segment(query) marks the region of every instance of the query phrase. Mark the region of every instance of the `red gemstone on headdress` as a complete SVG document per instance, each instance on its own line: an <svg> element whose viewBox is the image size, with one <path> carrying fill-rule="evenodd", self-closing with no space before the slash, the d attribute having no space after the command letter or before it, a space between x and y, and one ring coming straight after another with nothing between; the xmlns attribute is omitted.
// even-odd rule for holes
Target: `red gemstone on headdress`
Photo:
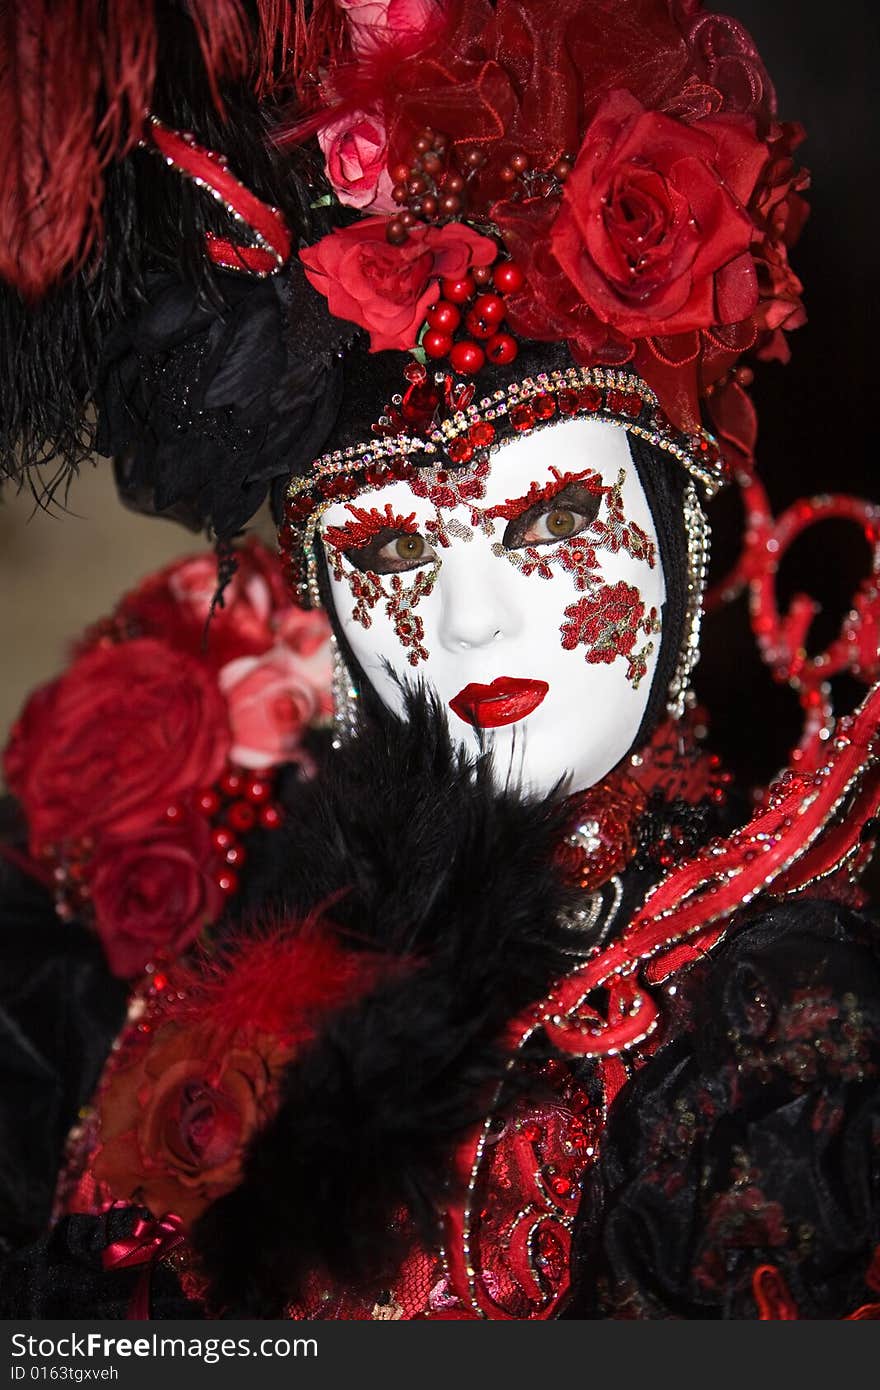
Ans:
<svg viewBox="0 0 880 1390"><path fill-rule="evenodd" d="M561 414L570 416L576 413L578 409L578 398L577 393L571 390L560 390L557 394L556 400L558 408Z"/></svg>
<svg viewBox="0 0 880 1390"><path fill-rule="evenodd" d="M640 415L643 407L643 399L641 395L635 392L630 392L623 395L621 406L622 412L635 418Z"/></svg>
<svg viewBox="0 0 880 1390"><path fill-rule="evenodd" d="M592 413L601 409L603 401L603 394L600 388L590 383L578 389L578 410Z"/></svg>
<svg viewBox="0 0 880 1390"><path fill-rule="evenodd" d="M428 381L423 384L410 386L403 397L400 407L400 414L405 422L412 423L430 420L433 416L440 402L440 392L434 383Z"/></svg>
<svg viewBox="0 0 880 1390"><path fill-rule="evenodd" d="M489 421L478 421L469 429L469 437L472 444L478 448L485 448L492 444L495 438L495 428Z"/></svg>
<svg viewBox="0 0 880 1390"><path fill-rule="evenodd" d="M509 412L510 423L514 429L521 432L532 428L535 423L535 416L531 403L521 403L512 407Z"/></svg>
<svg viewBox="0 0 880 1390"><path fill-rule="evenodd" d="M468 462L473 456L473 446L470 441L466 436L460 436L450 442L447 448L447 455L451 462L459 464Z"/></svg>
<svg viewBox="0 0 880 1390"><path fill-rule="evenodd" d="M531 403L537 420L545 421L553 417L556 411L556 402L552 396L548 394L536 396Z"/></svg>

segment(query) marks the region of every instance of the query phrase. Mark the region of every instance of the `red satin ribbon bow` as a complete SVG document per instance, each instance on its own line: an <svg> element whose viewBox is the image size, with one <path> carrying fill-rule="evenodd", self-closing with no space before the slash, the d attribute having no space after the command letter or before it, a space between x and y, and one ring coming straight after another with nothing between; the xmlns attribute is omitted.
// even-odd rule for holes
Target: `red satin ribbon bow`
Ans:
<svg viewBox="0 0 880 1390"><path fill-rule="evenodd" d="M134 1292L127 1316L133 1320L150 1320L150 1288L152 1269L159 1260L183 1243L185 1238L181 1218L173 1213L168 1213L157 1219L138 1217L129 1235L110 1244L101 1254L104 1270L131 1268L146 1266Z"/></svg>

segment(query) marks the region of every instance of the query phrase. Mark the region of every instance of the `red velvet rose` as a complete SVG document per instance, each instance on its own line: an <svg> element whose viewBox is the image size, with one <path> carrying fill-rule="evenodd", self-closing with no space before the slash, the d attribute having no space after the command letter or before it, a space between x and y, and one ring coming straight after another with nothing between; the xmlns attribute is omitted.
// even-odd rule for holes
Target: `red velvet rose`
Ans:
<svg viewBox="0 0 880 1390"><path fill-rule="evenodd" d="M310 283L327 298L330 311L339 318L358 324L370 333L370 350L374 352L390 349L412 349L428 308L440 297L440 278L461 279L471 267L491 265L498 252L494 242L458 222L439 227L421 225L413 227L403 245L390 245L386 237L387 219L371 218L334 232L300 253Z"/></svg>
<svg viewBox="0 0 880 1390"><path fill-rule="evenodd" d="M104 840L91 865L90 885L96 930L113 973L125 979L139 974L159 950L177 955L195 939L203 927L219 916L225 897L206 870L212 851L210 829L203 818L194 815L184 833L161 825L131 841Z"/></svg>
<svg viewBox="0 0 880 1390"><path fill-rule="evenodd" d="M276 615L291 607L277 556L253 539L236 550L237 569L224 592L222 604L217 604L212 615L210 606L218 588L218 560L212 552L186 557L151 575L122 601L117 614L140 635L155 635L219 667L236 657L263 652L273 644Z"/></svg>
<svg viewBox="0 0 880 1390"><path fill-rule="evenodd" d="M158 1216L174 1210L188 1226L208 1204L235 1186L240 1179L243 1153L250 1138L273 1112L278 1077L291 1049L279 1040L261 1035L217 1050L216 1039L204 1028L167 1023L159 1030L153 1043L135 1055L134 1064L116 1071L100 1099L101 1145L93 1165L93 1175L116 1199L140 1201Z"/></svg>
<svg viewBox="0 0 880 1390"><path fill-rule="evenodd" d="M100 647L78 658L62 677L33 696L15 727L4 761L9 789L22 801L30 826L32 851L111 827L114 835L131 838L153 824L171 802L187 791L213 782L226 762L230 741L226 708L213 675L194 659L158 640L140 639L117 646Z"/></svg>
<svg viewBox="0 0 880 1390"><path fill-rule="evenodd" d="M589 128L564 193L563 204L551 235L551 250L584 301L604 321L629 337L666 336L742 321L758 304L754 263L747 253L754 227L745 210L766 158L766 147L755 139L750 123L735 117L715 117L693 127L645 108L626 91L615 91L606 99Z"/></svg>

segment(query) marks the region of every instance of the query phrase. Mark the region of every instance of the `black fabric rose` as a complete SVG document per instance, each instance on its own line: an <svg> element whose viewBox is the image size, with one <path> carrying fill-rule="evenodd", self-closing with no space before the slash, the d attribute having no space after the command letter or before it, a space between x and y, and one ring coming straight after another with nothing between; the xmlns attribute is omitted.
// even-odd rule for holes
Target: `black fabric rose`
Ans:
<svg viewBox="0 0 880 1390"><path fill-rule="evenodd" d="M147 279L147 301L139 313L120 325L107 339L97 397L99 414L98 451L114 457L120 496L134 509L162 514L199 530L207 527L223 540L245 528L273 486L281 489L289 474L317 457L336 418L342 389L342 363L338 352L356 330L329 317L322 298L311 292L296 261L283 274L258 281L230 274L221 277L223 298L211 297L169 273L155 273Z"/></svg>

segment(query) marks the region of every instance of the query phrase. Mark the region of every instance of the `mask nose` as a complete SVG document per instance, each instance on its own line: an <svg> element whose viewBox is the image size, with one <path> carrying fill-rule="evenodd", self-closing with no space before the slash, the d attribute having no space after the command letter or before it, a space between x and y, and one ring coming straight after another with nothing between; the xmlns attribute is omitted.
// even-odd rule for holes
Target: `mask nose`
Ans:
<svg viewBox="0 0 880 1390"><path fill-rule="evenodd" d="M452 546L444 555L439 580L441 603L439 638L445 649L451 652L482 648L517 635L521 627L522 615L504 585L504 561L493 555L490 550L472 542L469 546Z"/></svg>

